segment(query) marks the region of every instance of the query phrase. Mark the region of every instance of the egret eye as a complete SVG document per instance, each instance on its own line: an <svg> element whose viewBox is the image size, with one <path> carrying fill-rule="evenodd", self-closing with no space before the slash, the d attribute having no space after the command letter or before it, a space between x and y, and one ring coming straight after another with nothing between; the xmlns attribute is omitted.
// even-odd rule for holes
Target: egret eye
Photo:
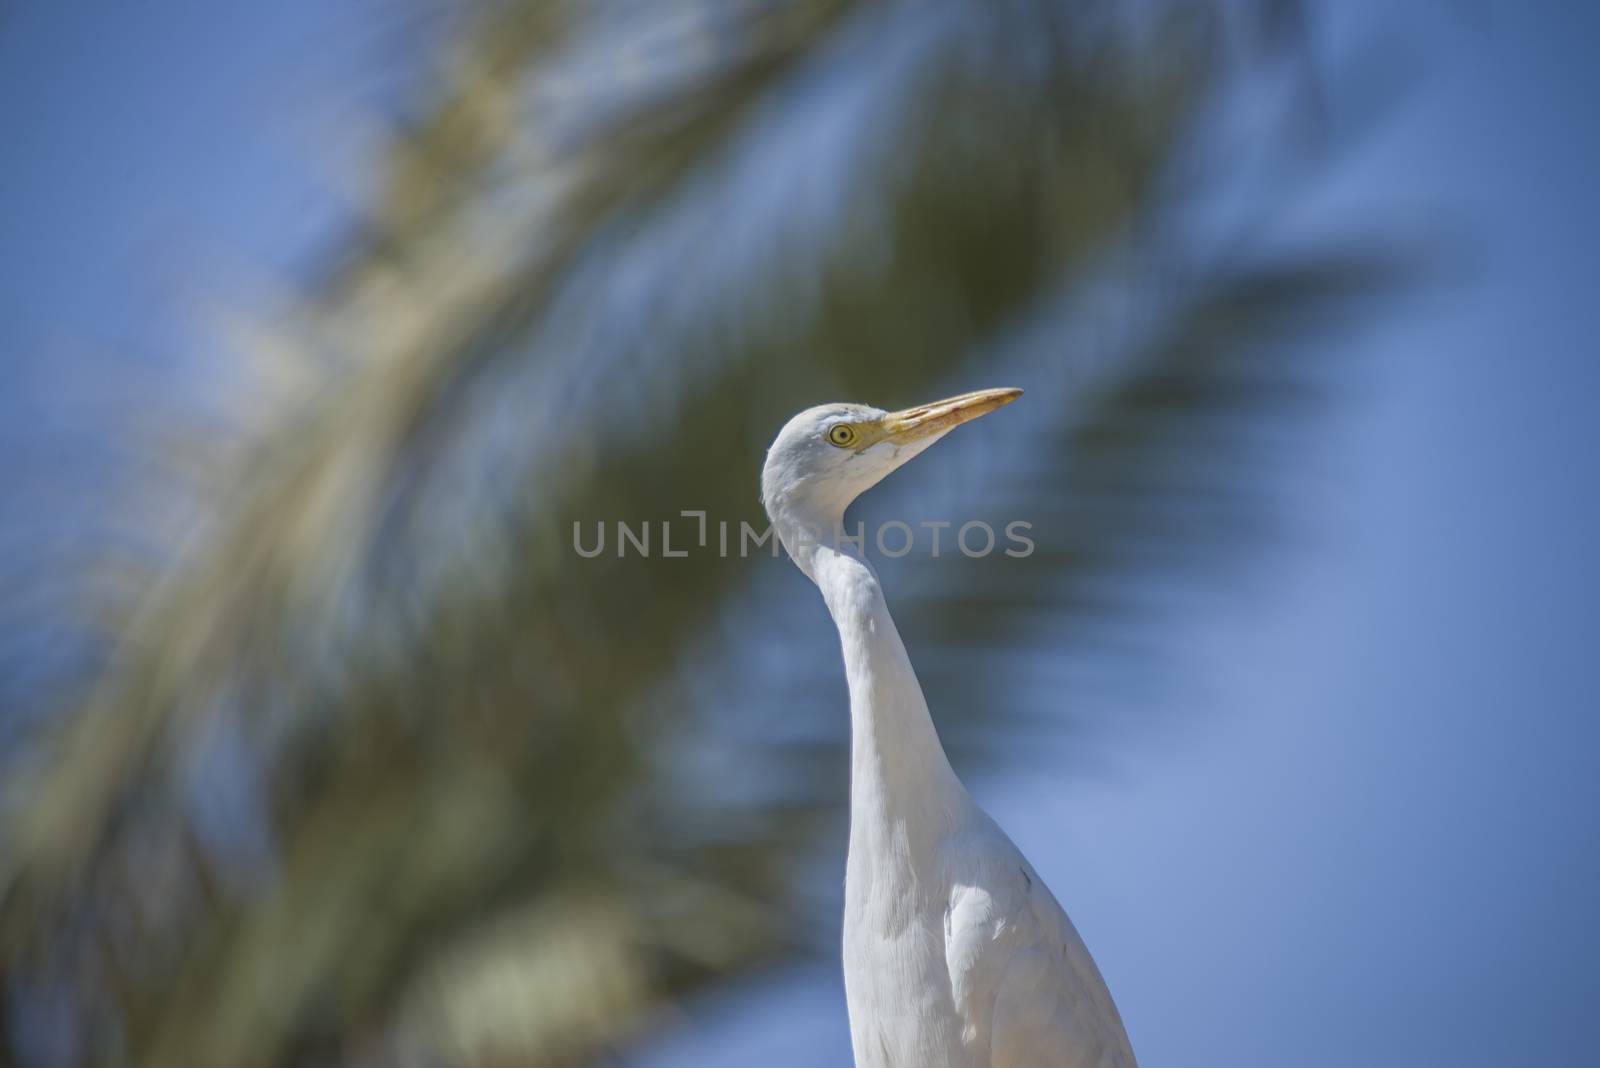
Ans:
<svg viewBox="0 0 1600 1068"><path fill-rule="evenodd" d="M832 444L838 447L848 447L856 441L857 434L854 428L847 424L837 424L830 428L827 434L827 440Z"/></svg>

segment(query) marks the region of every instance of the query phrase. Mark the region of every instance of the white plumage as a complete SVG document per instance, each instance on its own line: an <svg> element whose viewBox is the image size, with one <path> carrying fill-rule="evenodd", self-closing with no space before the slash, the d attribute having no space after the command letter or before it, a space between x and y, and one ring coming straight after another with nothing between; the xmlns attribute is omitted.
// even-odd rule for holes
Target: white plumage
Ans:
<svg viewBox="0 0 1600 1068"><path fill-rule="evenodd" d="M779 537L795 562L818 586L839 632L850 697L852 732L849 854L846 869L843 962L853 1048L858 1068L1136 1068L1133 1054L1112 998L1080 937L1037 873L1001 829L974 803L950 767L875 573L854 543L837 537L846 508L855 497L959 424L1015 399L1020 390L987 390L896 413L858 405L830 404L803 412L788 423L771 447L763 473L762 496Z"/></svg>

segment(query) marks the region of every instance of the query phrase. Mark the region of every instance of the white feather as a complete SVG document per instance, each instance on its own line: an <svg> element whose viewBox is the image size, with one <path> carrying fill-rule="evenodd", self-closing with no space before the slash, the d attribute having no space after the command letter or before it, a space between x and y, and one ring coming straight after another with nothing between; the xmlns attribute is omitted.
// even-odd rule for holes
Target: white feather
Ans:
<svg viewBox="0 0 1600 1068"><path fill-rule="evenodd" d="M1107 988L1080 937L1039 876L1000 828L974 803L949 765L875 573L853 544L802 538L802 529L835 530L851 500L909 457L886 451L875 457L828 448L824 435L832 420L882 417L878 409L832 405L802 413L785 428L771 450L763 477L763 495L780 537L797 563L818 585L840 634L851 705L852 741L850 836L846 875L843 965L853 1047L857 1068L1136 1068L1132 1050Z"/></svg>

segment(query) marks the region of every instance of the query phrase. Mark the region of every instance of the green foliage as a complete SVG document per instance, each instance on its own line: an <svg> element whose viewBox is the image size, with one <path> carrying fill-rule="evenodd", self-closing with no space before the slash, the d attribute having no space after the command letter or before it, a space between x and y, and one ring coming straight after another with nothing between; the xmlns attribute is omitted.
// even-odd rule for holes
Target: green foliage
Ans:
<svg viewBox="0 0 1600 1068"><path fill-rule="evenodd" d="M1004 742L999 715L961 722L988 657L1008 652L1050 672L1064 642L1142 630L1139 593L1259 544L1264 463L1324 388L1327 327L1398 277L1381 250L1348 247L1285 261L1178 236L1225 175L1195 171L1237 93L1278 93L1302 45L1292 2L1157 5L1136 17L1108 4L712 0L612 5L510 0L484 6L448 41L407 132L393 138L364 216L306 281L304 301L245 346L256 413L225 440L210 426L178 441L201 511L185 541L108 623L104 666L12 761L0 831L0 969L15 990L70 989L87 1064L269 1066L412 1057L420 1064L587 1064L631 1043L671 1001L802 950L808 940L803 885L842 803L845 735L828 686L717 690L687 666L739 656L773 602L748 600L784 564L717 557L580 560L570 547L571 523L658 523L688 509L763 526L755 491L762 450L787 415L826 398L900 405L1026 373L1034 412L1021 457L978 498L994 515L1023 506L1040 533L1037 559L922 570L896 604L950 737ZM1027 342L1030 365L1007 361L1025 332L1073 313L1085 293L1110 285L1128 312L1096 345ZM790 660L831 678L832 636L818 630ZM692 772L714 748L724 774Z"/></svg>

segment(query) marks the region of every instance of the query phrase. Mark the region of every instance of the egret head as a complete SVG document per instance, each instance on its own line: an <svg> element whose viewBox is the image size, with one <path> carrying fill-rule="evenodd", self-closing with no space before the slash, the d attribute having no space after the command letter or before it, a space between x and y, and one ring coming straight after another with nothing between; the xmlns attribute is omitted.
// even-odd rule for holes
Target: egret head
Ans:
<svg viewBox="0 0 1600 1068"><path fill-rule="evenodd" d="M792 555L796 555L793 534L800 529L829 532L841 519L851 501L955 427L1019 398L1021 389L1001 388L976 391L892 413L860 404L834 403L807 409L788 421L769 449L762 477L762 498L778 532Z"/></svg>

